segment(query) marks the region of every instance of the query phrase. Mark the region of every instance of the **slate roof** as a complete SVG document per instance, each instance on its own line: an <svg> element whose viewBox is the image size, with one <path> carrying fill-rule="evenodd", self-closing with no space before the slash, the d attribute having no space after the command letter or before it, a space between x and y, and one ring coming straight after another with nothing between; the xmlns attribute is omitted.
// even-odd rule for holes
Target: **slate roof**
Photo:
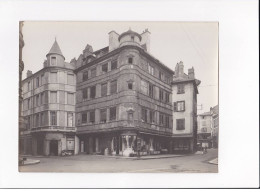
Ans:
<svg viewBox="0 0 260 192"><path fill-rule="evenodd" d="M51 54L56 54L61 55L65 60L65 58L62 53L60 48L55 38L55 41L52 46L49 52L46 56L47 56Z"/></svg>

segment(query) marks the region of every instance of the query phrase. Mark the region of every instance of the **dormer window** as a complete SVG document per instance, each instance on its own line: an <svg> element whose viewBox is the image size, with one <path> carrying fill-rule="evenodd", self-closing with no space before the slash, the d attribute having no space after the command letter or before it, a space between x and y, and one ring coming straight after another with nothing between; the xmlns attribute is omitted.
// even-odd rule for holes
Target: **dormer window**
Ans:
<svg viewBox="0 0 260 192"><path fill-rule="evenodd" d="M51 57L51 65L56 65L56 57Z"/></svg>
<svg viewBox="0 0 260 192"><path fill-rule="evenodd" d="M128 58L128 63L131 64L133 63L133 58L131 57Z"/></svg>

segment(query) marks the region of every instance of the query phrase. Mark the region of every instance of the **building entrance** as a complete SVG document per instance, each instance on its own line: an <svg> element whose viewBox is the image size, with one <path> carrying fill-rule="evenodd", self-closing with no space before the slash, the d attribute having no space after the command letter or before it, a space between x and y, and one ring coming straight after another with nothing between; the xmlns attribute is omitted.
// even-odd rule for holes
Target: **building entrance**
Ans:
<svg viewBox="0 0 260 192"><path fill-rule="evenodd" d="M50 143L50 155L54 155L57 156L58 154L58 141L56 140L51 140Z"/></svg>

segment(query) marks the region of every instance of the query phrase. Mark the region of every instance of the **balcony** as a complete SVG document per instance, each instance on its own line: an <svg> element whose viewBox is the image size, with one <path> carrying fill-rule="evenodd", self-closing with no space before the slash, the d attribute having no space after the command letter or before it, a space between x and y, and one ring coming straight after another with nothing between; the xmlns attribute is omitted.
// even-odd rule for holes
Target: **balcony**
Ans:
<svg viewBox="0 0 260 192"><path fill-rule="evenodd" d="M76 128L74 127L70 127L54 126L42 126L44 127L39 127L33 128L32 127L31 132L37 132L48 131L55 132L59 131L64 132L75 132L76 130Z"/></svg>

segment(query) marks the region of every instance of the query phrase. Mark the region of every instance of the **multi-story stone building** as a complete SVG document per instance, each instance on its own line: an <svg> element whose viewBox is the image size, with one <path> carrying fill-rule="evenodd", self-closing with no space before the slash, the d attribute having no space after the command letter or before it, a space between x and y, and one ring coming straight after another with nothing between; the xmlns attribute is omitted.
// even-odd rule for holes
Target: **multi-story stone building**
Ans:
<svg viewBox="0 0 260 192"><path fill-rule="evenodd" d="M199 144L203 147L203 146L212 147L212 136L211 138L212 130L212 114L209 112L204 112L206 113L199 114L198 117L198 132L197 139Z"/></svg>
<svg viewBox="0 0 260 192"><path fill-rule="evenodd" d="M184 73L184 67L183 62L178 62L175 68L175 75L173 76L172 89L173 114L173 153L186 152L192 152L195 150L197 142L197 97L198 91L197 87L201 82L195 78L194 68L188 69L188 75Z"/></svg>
<svg viewBox="0 0 260 192"><path fill-rule="evenodd" d="M147 30L140 34L130 30L119 35L112 30L109 34L109 46L93 52L92 46L88 45L78 59L73 60L76 66L75 73L77 76L77 102L76 106L77 120L77 135L80 140L80 151L89 154L97 153L104 154L119 154L127 156L134 154L140 149L141 155L150 154L157 154L163 151L171 151L171 145L170 143L173 130L172 119L172 87L171 83L174 72L149 53L150 39L150 32Z"/></svg>
<svg viewBox="0 0 260 192"><path fill-rule="evenodd" d="M34 74L30 71L27 72L27 78L22 81L23 97L23 106L22 113L26 123L26 130L20 133L20 145L24 154L45 155L60 155L62 150L70 150L77 154L78 147L74 143L78 143L75 134L75 105L76 83L76 77L73 71L75 68L75 64L65 62L65 59L56 40L55 41L49 52L46 56L48 59L44 61L43 68Z"/></svg>
<svg viewBox="0 0 260 192"><path fill-rule="evenodd" d="M218 143L219 127L219 106L217 105L215 106L210 108L210 111L212 115L212 131L211 135L212 137L212 147L217 148L218 148Z"/></svg>

